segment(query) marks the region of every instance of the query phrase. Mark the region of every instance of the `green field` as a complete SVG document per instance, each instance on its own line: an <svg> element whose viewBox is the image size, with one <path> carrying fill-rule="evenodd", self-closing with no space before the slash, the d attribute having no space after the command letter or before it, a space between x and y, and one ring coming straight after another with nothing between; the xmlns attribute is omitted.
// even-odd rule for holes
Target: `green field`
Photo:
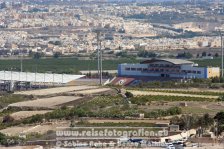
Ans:
<svg viewBox="0 0 224 149"><path fill-rule="evenodd" d="M53 58L47 58L43 59L27 59L23 60L23 71L32 72L43 72L64 73L77 73L81 70L97 70L97 60L79 60L76 58L57 58L59 59ZM103 63L103 69L106 70L116 70L119 63L137 63L141 60L139 60L123 58L122 59L110 60L104 60ZM0 70L13 70L20 71L20 60L0 60ZM198 63L200 67L201 66L220 66L221 58L217 58L213 60L194 60L194 62Z"/></svg>
<svg viewBox="0 0 224 149"><path fill-rule="evenodd" d="M97 60L79 60L76 58L57 58L59 59L52 58L49 58L45 59L29 59L23 60L23 71L32 72L44 72L63 73L77 73L81 70L97 70ZM134 63L138 62L138 60L126 59L120 59L118 60L104 60L103 63L103 69L106 70L115 70L117 69L117 65L121 63ZM20 71L20 60L0 60L0 70L15 70Z"/></svg>
<svg viewBox="0 0 224 149"><path fill-rule="evenodd" d="M196 63L200 65L198 66L210 66L217 67L221 67L221 57L217 58L215 58L212 60L208 59L204 60L192 60Z"/></svg>

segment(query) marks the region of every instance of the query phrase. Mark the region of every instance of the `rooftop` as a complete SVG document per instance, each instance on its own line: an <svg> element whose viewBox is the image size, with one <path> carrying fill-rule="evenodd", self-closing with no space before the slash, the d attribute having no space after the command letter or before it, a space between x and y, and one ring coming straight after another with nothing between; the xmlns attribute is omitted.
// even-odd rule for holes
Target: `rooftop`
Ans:
<svg viewBox="0 0 224 149"><path fill-rule="evenodd" d="M189 61L181 59L149 59L151 60L146 60L141 62L141 64L146 64L155 62L162 61L168 62L176 65L185 64L194 64L194 62Z"/></svg>

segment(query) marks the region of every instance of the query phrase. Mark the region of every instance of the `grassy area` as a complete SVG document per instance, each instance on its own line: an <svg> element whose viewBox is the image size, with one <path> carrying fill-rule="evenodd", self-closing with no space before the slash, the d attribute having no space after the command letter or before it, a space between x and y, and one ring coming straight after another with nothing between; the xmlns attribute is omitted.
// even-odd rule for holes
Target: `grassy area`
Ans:
<svg viewBox="0 0 224 149"><path fill-rule="evenodd" d="M57 58L59 59L53 58L46 58L44 59L27 59L23 60L23 69L24 71L35 72L45 72L50 71L56 73L76 73L81 70L96 70L97 68L97 60L79 60L76 58ZM103 69L106 70L113 70L117 69L118 64L123 63L137 63L141 60L130 59L126 58L121 58L123 59L108 60L104 60L103 63ZM20 70L20 60L18 59L16 60L0 60L0 70L9 70L13 69L14 70ZM199 64L199 66L220 66L221 58L216 58L212 60L192 60L195 62Z"/></svg>
<svg viewBox="0 0 224 149"><path fill-rule="evenodd" d="M212 59L214 60L207 59L203 60L192 60L196 63L200 65L198 66L207 66L220 67L221 65L221 57L217 58Z"/></svg>
<svg viewBox="0 0 224 149"><path fill-rule="evenodd" d="M140 96L132 98L131 101L132 103L140 105L144 105L149 102L154 101L172 101L170 102L175 101L199 101L203 102L206 101L213 102L218 100L216 99L212 99L197 97L187 97L175 96L171 96L155 95L149 95L145 96Z"/></svg>
<svg viewBox="0 0 224 149"><path fill-rule="evenodd" d="M166 93L170 93L185 94L199 95L203 95L218 96L223 96L224 94L223 92L218 92L204 91L191 91L185 90L187 91L173 90L169 90L163 89L165 90L157 89L138 89L142 91L142 90L147 91L152 91Z"/></svg>
<svg viewBox="0 0 224 149"><path fill-rule="evenodd" d="M220 110L215 111L217 110L208 109L197 107L183 107L181 108L183 113L186 114L203 114L207 113L214 114L218 112Z"/></svg>
<svg viewBox="0 0 224 149"><path fill-rule="evenodd" d="M53 58L47 58L45 59L29 59L23 60L23 71L36 72L46 72L48 71L56 73L76 73L81 70L97 70L97 60L79 60L76 58L57 58L59 59ZM103 63L103 69L106 70L116 70L119 63L134 63L138 62L138 60L128 59L120 59L118 60L104 60ZM16 70L20 70L20 60L0 60L0 70L12 70L10 69Z"/></svg>

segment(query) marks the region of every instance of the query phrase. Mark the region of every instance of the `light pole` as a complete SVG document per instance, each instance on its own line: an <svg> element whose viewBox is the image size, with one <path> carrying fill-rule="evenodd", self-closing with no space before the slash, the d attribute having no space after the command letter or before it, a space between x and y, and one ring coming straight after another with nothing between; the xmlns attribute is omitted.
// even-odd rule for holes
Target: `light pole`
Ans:
<svg viewBox="0 0 224 149"><path fill-rule="evenodd" d="M97 53L98 67L98 75L100 83L101 86L102 84L102 46L101 42L102 44L101 34L101 30L97 30L96 33L97 31Z"/></svg>
<svg viewBox="0 0 224 149"><path fill-rule="evenodd" d="M223 71L224 60L223 55L223 35L220 29L219 32L221 40L221 76L222 78L224 74Z"/></svg>
<svg viewBox="0 0 224 149"><path fill-rule="evenodd" d="M21 68L20 69L22 73L23 69L23 53L21 56L21 60L20 58L21 62L21 67L20 65Z"/></svg>

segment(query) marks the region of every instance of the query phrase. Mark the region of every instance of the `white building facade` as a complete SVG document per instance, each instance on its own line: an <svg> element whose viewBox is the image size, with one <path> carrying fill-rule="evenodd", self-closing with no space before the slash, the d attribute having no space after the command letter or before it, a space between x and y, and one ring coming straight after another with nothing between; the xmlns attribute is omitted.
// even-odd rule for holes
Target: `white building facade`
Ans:
<svg viewBox="0 0 224 149"><path fill-rule="evenodd" d="M178 59L150 59L152 60L147 60L142 62L138 64L122 64L118 65L118 76L135 77L153 77L174 78L189 79L194 78L205 78L203 79L214 77L219 77L220 75L220 68L218 67L198 67L198 64L196 64L190 61Z"/></svg>

